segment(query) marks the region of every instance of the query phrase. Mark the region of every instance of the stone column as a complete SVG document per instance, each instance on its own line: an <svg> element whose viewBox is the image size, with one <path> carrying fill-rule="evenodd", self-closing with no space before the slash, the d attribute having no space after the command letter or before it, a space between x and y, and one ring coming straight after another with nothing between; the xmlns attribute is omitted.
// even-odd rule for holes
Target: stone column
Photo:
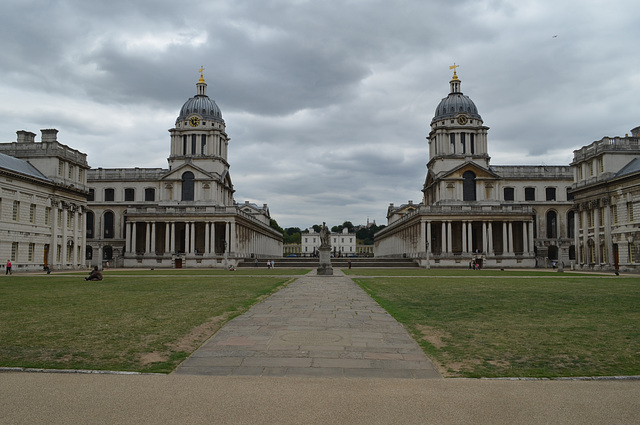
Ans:
<svg viewBox="0 0 640 425"><path fill-rule="evenodd" d="M488 230L487 234L488 244L488 254L490 255L494 255L493 236L492 225L492 221L488 221Z"/></svg>
<svg viewBox="0 0 640 425"><path fill-rule="evenodd" d="M452 253L452 223L451 221L447 221L447 251L448 253Z"/></svg>
<svg viewBox="0 0 640 425"><path fill-rule="evenodd" d="M594 236L595 248L596 264L601 264L603 259L602 260L600 245L600 210L598 206L594 204L592 207L594 210Z"/></svg>
<svg viewBox="0 0 640 425"><path fill-rule="evenodd" d="M468 253L467 244L467 222L463 221L461 223L461 229L462 249L462 253L464 254Z"/></svg>
<svg viewBox="0 0 640 425"><path fill-rule="evenodd" d="M131 239L132 235L131 229L132 231L132 223L133 222L129 221L126 223L125 232L125 249L127 254L131 254L132 250L131 247L132 243Z"/></svg>
<svg viewBox="0 0 640 425"><path fill-rule="evenodd" d="M529 247L528 239L527 222L523 220L522 224L522 228L523 248L523 255L528 255L529 251L528 249Z"/></svg>
<svg viewBox="0 0 640 425"><path fill-rule="evenodd" d="M508 233L509 239L509 253L512 254L514 253L513 238L513 223L510 221L508 224L508 229L509 235Z"/></svg>
<svg viewBox="0 0 640 425"><path fill-rule="evenodd" d="M611 211L610 202L608 198L603 199L604 211L604 233L605 245L607 252L607 263L610 265L615 266L615 261L613 253L613 249L611 229L612 224L611 215Z"/></svg>
<svg viewBox="0 0 640 425"><path fill-rule="evenodd" d="M194 223L193 221L189 223L190 227L190 235L189 240L190 238L189 245L189 253L193 254L194 252L195 254L195 221Z"/></svg>
<svg viewBox="0 0 640 425"><path fill-rule="evenodd" d="M483 220L482 225L482 238L483 236L482 247L483 253L487 254L488 250L487 231L487 222Z"/></svg>
<svg viewBox="0 0 640 425"><path fill-rule="evenodd" d="M447 252L446 239L447 239L446 234L447 234L446 229L446 224L443 220L441 223L441 253L444 254Z"/></svg>
<svg viewBox="0 0 640 425"><path fill-rule="evenodd" d="M234 221L230 222L230 252L234 253L238 251L236 223Z"/></svg>
<svg viewBox="0 0 640 425"><path fill-rule="evenodd" d="M225 253L228 253L231 247L230 245L231 233L231 224L230 222L226 222L225 225L225 236L226 248Z"/></svg>
<svg viewBox="0 0 640 425"><path fill-rule="evenodd" d="M473 221L472 223L471 221L467 223L467 238L468 252L474 253L473 252Z"/></svg>
<svg viewBox="0 0 640 425"><path fill-rule="evenodd" d="M135 255L137 255L137 222L133 221L135 222L132 222L132 248L131 252Z"/></svg>
<svg viewBox="0 0 640 425"><path fill-rule="evenodd" d="M209 254L210 252L210 231L211 223L209 222L205 222L205 254Z"/></svg>
<svg viewBox="0 0 640 425"><path fill-rule="evenodd" d="M164 243L165 241L164 247L165 245L164 253L166 254L171 252L170 237L171 234L170 229L170 224L169 222L165 222L165 236Z"/></svg>
<svg viewBox="0 0 640 425"><path fill-rule="evenodd" d="M150 253L151 237L151 223L147 221L146 223L145 221L145 243L144 254L146 254Z"/></svg>
<svg viewBox="0 0 640 425"><path fill-rule="evenodd" d="M533 234L534 227L534 223L535 222L531 221L528 224L528 232L529 236L528 240L529 244L528 251L530 254L534 254L534 232Z"/></svg>
<svg viewBox="0 0 640 425"><path fill-rule="evenodd" d="M211 251L214 255L216 254L215 249L216 248L215 243L215 221L213 222L211 222L211 243L212 241Z"/></svg>
<svg viewBox="0 0 640 425"><path fill-rule="evenodd" d="M430 253L432 253L431 241L432 237L431 223L432 222L428 221L426 223L426 241L428 244L427 251Z"/></svg>
<svg viewBox="0 0 640 425"><path fill-rule="evenodd" d="M503 221L503 247L503 251L502 255L506 255L509 251L508 241L507 222Z"/></svg>
<svg viewBox="0 0 640 425"><path fill-rule="evenodd" d="M150 253L155 255L156 253L156 222L154 221L152 222L151 223L151 238Z"/></svg>
<svg viewBox="0 0 640 425"><path fill-rule="evenodd" d="M175 241L176 243L175 237L176 233L175 226L175 221L172 221L171 223L170 242L170 253L172 253L172 254L176 252L176 248Z"/></svg>
<svg viewBox="0 0 640 425"><path fill-rule="evenodd" d="M67 261L67 249L68 249L67 245L68 229L67 225L68 209L68 205L64 205L62 213L62 248L61 263L66 265Z"/></svg>

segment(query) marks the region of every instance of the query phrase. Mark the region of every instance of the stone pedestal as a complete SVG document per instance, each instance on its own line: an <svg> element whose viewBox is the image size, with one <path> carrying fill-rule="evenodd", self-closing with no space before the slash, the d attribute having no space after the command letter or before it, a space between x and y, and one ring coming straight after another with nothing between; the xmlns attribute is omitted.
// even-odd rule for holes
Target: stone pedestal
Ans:
<svg viewBox="0 0 640 425"><path fill-rule="evenodd" d="M333 275L333 269L331 265L331 247L319 247L319 265L317 269L317 275L322 275L326 276Z"/></svg>

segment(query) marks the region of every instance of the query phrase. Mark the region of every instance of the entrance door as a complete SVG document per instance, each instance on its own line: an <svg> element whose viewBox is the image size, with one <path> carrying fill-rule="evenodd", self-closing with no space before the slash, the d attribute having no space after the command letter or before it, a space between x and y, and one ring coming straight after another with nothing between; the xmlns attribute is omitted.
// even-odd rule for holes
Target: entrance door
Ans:
<svg viewBox="0 0 640 425"><path fill-rule="evenodd" d="M47 268L48 266L49 247L50 246L49 244L45 244L44 249L44 260L43 258L44 267Z"/></svg>
<svg viewBox="0 0 640 425"><path fill-rule="evenodd" d="M178 258L176 258L175 261L175 268L182 268L182 259Z"/></svg>

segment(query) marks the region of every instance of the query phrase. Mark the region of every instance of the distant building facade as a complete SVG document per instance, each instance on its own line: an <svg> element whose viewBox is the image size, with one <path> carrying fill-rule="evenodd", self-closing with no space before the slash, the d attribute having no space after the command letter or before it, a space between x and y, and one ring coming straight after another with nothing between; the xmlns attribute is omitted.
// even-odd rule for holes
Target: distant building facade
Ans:
<svg viewBox="0 0 640 425"><path fill-rule="evenodd" d="M17 131L17 142L0 143L0 261L3 267L7 260L11 260L13 271L34 271L48 268L53 270L66 269L80 269L85 267L85 222L87 202L87 191L86 182L88 167L86 154L57 142L57 129L44 129L40 142L36 142L34 133L26 131Z"/></svg>
<svg viewBox="0 0 640 425"><path fill-rule="evenodd" d="M248 259L282 256L282 235L270 227L270 213L266 204L260 206L248 202L237 204L233 198L234 190L229 171L228 155L229 139L219 106L206 93L207 85L202 75L196 85L197 93L183 105L170 134L169 168L137 168L91 169L86 179L90 190L87 218L87 257L92 265L114 260L117 265L127 267L226 267Z"/></svg>
<svg viewBox="0 0 640 425"><path fill-rule="evenodd" d="M379 257L413 257L424 267L459 267L477 263L482 267L523 267L550 266L554 263L575 261L573 203L568 192L573 182L573 173L570 166L491 166L488 151L488 131L473 101L460 90L461 83L454 70L449 95L441 101L431 122L429 137L429 158L422 202L415 204L411 201L401 206L390 205L387 212L388 226L375 234L375 255Z"/></svg>
<svg viewBox="0 0 640 425"><path fill-rule="evenodd" d="M332 232L330 236L331 246L331 251L334 256L355 256L357 252L356 247L356 233L349 233L348 229L344 228L342 232ZM313 231L301 234L301 254L304 256L313 256L317 253L320 246L320 234Z"/></svg>
<svg viewBox="0 0 640 425"><path fill-rule="evenodd" d="M575 244L577 248L578 267L582 269L597 270L605 270L640 271L640 188L640 126L631 130L631 136L619 137L606 137L574 151L573 166L575 179L572 189L578 218L575 222Z"/></svg>

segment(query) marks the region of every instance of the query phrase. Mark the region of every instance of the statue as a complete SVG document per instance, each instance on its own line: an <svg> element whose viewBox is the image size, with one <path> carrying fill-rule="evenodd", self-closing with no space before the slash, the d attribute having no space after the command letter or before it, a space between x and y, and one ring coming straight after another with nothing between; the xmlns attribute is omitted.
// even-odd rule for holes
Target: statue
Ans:
<svg viewBox="0 0 640 425"><path fill-rule="evenodd" d="M327 227L325 222L324 221L321 229L320 232L320 241L321 243L320 248L328 248L331 246L330 241L330 233L328 227Z"/></svg>

